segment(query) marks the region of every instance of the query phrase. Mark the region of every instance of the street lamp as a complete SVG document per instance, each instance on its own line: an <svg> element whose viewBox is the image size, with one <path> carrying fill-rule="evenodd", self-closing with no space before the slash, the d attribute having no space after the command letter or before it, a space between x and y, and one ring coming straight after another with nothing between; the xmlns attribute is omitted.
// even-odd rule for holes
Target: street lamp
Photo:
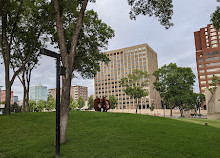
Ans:
<svg viewBox="0 0 220 158"><path fill-rule="evenodd" d="M40 50L40 54L55 58L56 60L56 157L59 157L60 155L60 76L64 76L65 74L65 67L60 66L61 56L61 55L49 50L42 48Z"/></svg>

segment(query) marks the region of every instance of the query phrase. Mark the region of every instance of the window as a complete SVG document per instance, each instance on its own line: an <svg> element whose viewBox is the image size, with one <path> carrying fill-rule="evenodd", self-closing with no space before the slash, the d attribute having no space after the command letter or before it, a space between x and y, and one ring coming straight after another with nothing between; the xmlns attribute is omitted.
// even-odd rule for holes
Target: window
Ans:
<svg viewBox="0 0 220 158"><path fill-rule="evenodd" d="M200 68L205 66L202 64L199 65Z"/></svg>
<svg viewBox="0 0 220 158"><path fill-rule="evenodd" d="M206 84L206 81L201 81L200 84Z"/></svg>
<svg viewBox="0 0 220 158"><path fill-rule="evenodd" d="M198 62L202 62L204 60L202 59L198 59Z"/></svg>
<svg viewBox="0 0 220 158"><path fill-rule="evenodd" d="M214 51L212 52L208 52L204 55L206 56L210 56L219 54L219 52L218 51Z"/></svg>
<svg viewBox="0 0 220 158"><path fill-rule="evenodd" d="M204 70L199 70L199 73L204 73Z"/></svg>
<svg viewBox="0 0 220 158"><path fill-rule="evenodd" d="M209 63L205 65L207 66L211 66L220 65L220 62L215 62L217 63Z"/></svg>
<svg viewBox="0 0 220 158"><path fill-rule="evenodd" d="M200 76L200 79L205 79L205 76Z"/></svg>
<svg viewBox="0 0 220 158"><path fill-rule="evenodd" d="M207 69L207 72L220 71L220 68L214 68L212 69Z"/></svg>
<svg viewBox="0 0 220 158"><path fill-rule="evenodd" d="M218 57L214 57L206 58L207 61L213 60L217 60L220 59L219 55Z"/></svg>

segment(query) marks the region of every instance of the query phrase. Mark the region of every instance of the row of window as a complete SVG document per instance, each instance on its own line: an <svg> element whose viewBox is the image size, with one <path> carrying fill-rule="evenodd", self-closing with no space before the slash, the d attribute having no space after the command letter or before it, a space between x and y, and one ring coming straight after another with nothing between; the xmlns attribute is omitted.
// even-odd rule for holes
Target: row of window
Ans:
<svg viewBox="0 0 220 158"><path fill-rule="evenodd" d="M207 78L212 78L213 76L213 75L219 77L220 77L220 74L211 74L211 75L207 75ZM200 79L205 79L205 76L200 76Z"/></svg>

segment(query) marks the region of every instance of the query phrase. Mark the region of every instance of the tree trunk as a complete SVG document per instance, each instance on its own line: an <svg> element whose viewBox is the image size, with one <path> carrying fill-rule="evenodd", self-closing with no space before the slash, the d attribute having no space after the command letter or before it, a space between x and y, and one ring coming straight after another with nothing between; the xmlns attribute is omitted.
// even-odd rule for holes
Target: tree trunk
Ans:
<svg viewBox="0 0 220 158"><path fill-rule="evenodd" d="M136 99L136 113L137 115L138 103L138 99Z"/></svg>
<svg viewBox="0 0 220 158"><path fill-rule="evenodd" d="M170 116L172 116L172 107L170 105Z"/></svg>
<svg viewBox="0 0 220 158"><path fill-rule="evenodd" d="M22 112L26 112L26 88L24 84L23 86L23 101Z"/></svg>
<svg viewBox="0 0 220 158"><path fill-rule="evenodd" d="M10 108L11 94L11 86L9 76L9 63L5 63L5 84L6 90L5 105L4 114L10 114Z"/></svg>
<svg viewBox="0 0 220 158"><path fill-rule="evenodd" d="M72 73L72 71L70 74L66 74L67 77L62 77L62 91L61 102L60 117L61 115L60 124L60 142L61 144L65 142L66 140L66 130L68 121L69 113L70 96L71 79Z"/></svg>

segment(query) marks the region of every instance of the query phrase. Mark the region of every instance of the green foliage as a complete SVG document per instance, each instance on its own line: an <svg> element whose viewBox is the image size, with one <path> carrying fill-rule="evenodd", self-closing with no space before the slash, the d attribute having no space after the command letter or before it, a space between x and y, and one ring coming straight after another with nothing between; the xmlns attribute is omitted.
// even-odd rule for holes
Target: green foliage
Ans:
<svg viewBox="0 0 220 158"><path fill-rule="evenodd" d="M109 97L109 101L111 106L111 109L115 109L115 106L116 108L118 104L118 100L114 95L110 95Z"/></svg>
<svg viewBox="0 0 220 158"><path fill-rule="evenodd" d="M160 117L156 117L144 115L139 115L112 113L82 112L69 112L68 133L68 142L64 145L61 146L61 157L68 158L88 158L92 157L103 158L118 158L122 157L127 158L146 158L144 157L161 158L216 158L220 157L219 149L220 143L220 120L194 119L173 119ZM0 139L1 144L0 149L1 150L0 157L19 158L30 158L34 157L41 158L50 158L55 157L55 150L53 145L55 132L55 113L18 113L20 114L6 115L1 115L0 118L1 122ZM108 150L97 150L97 147L101 147L104 144L108 146ZM204 126L204 123L208 123L209 126ZM160 145L160 149L158 151L158 145ZM123 146L122 150L118 149Z"/></svg>
<svg viewBox="0 0 220 158"><path fill-rule="evenodd" d="M45 110L43 109L47 107L47 101L41 100L40 100L36 103L36 107L39 112L43 112L41 111Z"/></svg>
<svg viewBox="0 0 220 158"><path fill-rule="evenodd" d="M220 8L218 5L215 11L211 16L211 21L216 29L220 30ZM217 2L220 2L220 0L217 0Z"/></svg>
<svg viewBox="0 0 220 158"><path fill-rule="evenodd" d="M53 95L49 95L48 98L46 108L48 110L52 110L56 108L56 100L51 96Z"/></svg>
<svg viewBox="0 0 220 158"><path fill-rule="evenodd" d="M153 101L150 107L150 109L152 112L155 108L155 105Z"/></svg>
<svg viewBox="0 0 220 158"><path fill-rule="evenodd" d="M220 79L218 79L218 77L214 75L213 74L212 80L212 84L211 82L210 86L214 86L214 87L209 89L211 93L214 93L216 89L218 84L220 83Z"/></svg>
<svg viewBox="0 0 220 158"><path fill-rule="evenodd" d="M125 88L124 92L131 97L133 97L135 99L144 97L148 95L148 90L146 88L148 85L148 81L149 75L146 70L145 72L144 72L140 70L136 69L130 74L126 77L122 78L120 82L120 86L125 87Z"/></svg>
<svg viewBox="0 0 220 158"><path fill-rule="evenodd" d="M73 99L71 95L70 98L70 110L73 111L77 108L79 108L79 106L78 102Z"/></svg>
<svg viewBox="0 0 220 158"><path fill-rule="evenodd" d="M88 109L90 110L94 108L94 101L92 96L90 96L88 102Z"/></svg>
<svg viewBox="0 0 220 158"><path fill-rule="evenodd" d="M37 106L36 105L36 101L32 100L29 100L30 113L31 112L35 111L34 110Z"/></svg>
<svg viewBox="0 0 220 158"><path fill-rule="evenodd" d="M80 96L77 101L77 102L79 106L79 108L83 108L81 107L85 106L85 102L83 98L83 97Z"/></svg>
<svg viewBox="0 0 220 158"><path fill-rule="evenodd" d="M172 20L173 10L172 0L147 0L149 1L141 0L128 0L128 4L131 6L130 17L132 19L136 19L136 16L141 14L144 15L154 16L157 17L159 22L167 29L173 25L174 24L170 22L171 18Z"/></svg>
<svg viewBox="0 0 220 158"><path fill-rule="evenodd" d="M156 71L152 74L156 77L156 81L154 83L154 88L159 92L162 99L162 100L170 106L175 106L181 108L179 109L183 109L183 106L188 104L191 97L193 87L195 80L195 76L193 73L191 68L178 67L175 63L170 63L169 65L165 65Z"/></svg>
<svg viewBox="0 0 220 158"><path fill-rule="evenodd" d="M73 65L73 70L78 73L84 78L92 78L96 75L97 71L100 71L99 63L100 61L108 63L109 59L101 51L107 49L108 41L115 36L113 29L98 18L98 14L92 10L86 10L83 20L83 25L78 39L74 62ZM68 54L70 52L72 43L72 36L76 27L76 20L78 17L79 12L77 12L79 3L78 1L69 1L63 0L61 5L62 19L64 23L64 31L67 49ZM51 38L52 42L58 44L59 41L56 29L51 29L51 34L53 35ZM55 23L51 23L51 28L55 28ZM54 14L53 12L52 10L52 14ZM54 20L53 18L50 20ZM73 77L75 77L74 75L73 73Z"/></svg>

